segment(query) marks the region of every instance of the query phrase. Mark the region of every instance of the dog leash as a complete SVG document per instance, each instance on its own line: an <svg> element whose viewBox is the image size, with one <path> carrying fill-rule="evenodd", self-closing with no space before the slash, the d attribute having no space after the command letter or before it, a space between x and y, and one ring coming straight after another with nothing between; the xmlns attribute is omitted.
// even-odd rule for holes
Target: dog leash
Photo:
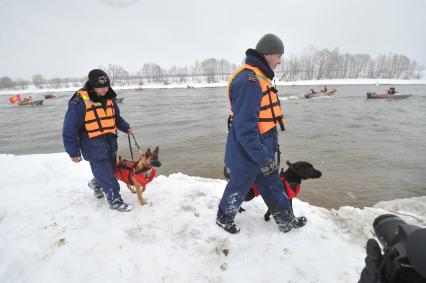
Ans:
<svg viewBox="0 0 426 283"><path fill-rule="evenodd" d="M133 133L129 134L131 133L128 133L128 139L129 145L132 161L134 161L134 159L132 147L130 138L130 134L132 136L135 144L139 151L140 150L141 150L140 146L139 146Z"/></svg>
<svg viewBox="0 0 426 283"><path fill-rule="evenodd" d="M277 148L277 162L280 169L281 167L281 157L284 161L285 159L287 163L288 162L288 158L287 161L284 155L281 151L280 149L280 145L278 143Z"/></svg>

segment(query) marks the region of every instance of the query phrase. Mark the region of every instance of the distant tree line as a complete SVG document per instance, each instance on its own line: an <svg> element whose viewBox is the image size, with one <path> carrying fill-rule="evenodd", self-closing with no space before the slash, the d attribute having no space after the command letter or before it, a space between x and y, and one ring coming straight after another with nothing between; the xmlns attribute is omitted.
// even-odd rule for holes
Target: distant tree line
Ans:
<svg viewBox="0 0 426 283"><path fill-rule="evenodd" d="M424 68L418 65L415 60L410 60L406 55L394 54L390 53L386 55L384 54L373 58L368 54L350 54L348 53L340 54L337 48L331 50L325 49L319 50L310 45L300 56L291 56L281 65L279 78L286 81L303 80L342 79L355 79L359 78L384 79L421 79Z"/></svg>
<svg viewBox="0 0 426 283"><path fill-rule="evenodd" d="M309 80L370 78L375 79L421 79L424 68L406 56L392 53L380 55L374 58L367 54L351 54L347 53L341 54L337 48L332 50L324 49L319 50L312 46L308 46L301 55L292 55L288 58L284 57L283 62L276 72L276 78L282 81ZM155 63L144 63L140 70L132 74L119 65L98 66L107 72L112 85L141 85L154 83L167 85L173 83L213 83L227 80L230 75L237 70L240 66L223 59L209 58L200 62L196 61L192 66L164 68ZM34 74L30 81L19 78L13 79L7 76L0 77L0 89L24 89L31 85L41 88L81 87L86 80L86 77L74 78L62 78L58 77L47 79L40 74Z"/></svg>

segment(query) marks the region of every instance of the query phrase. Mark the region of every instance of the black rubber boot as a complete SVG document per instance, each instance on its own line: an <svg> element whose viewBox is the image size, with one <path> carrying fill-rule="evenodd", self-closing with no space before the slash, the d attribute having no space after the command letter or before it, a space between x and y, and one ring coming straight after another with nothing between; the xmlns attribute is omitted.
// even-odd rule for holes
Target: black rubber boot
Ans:
<svg viewBox="0 0 426 283"><path fill-rule="evenodd" d="M264 220L267 221L271 220L270 219L271 214L269 210L265 213L264 218Z"/></svg>
<svg viewBox="0 0 426 283"><path fill-rule="evenodd" d="M239 227L233 220L228 219L227 220L219 210L217 214L216 224L221 227L226 231L232 234L236 234L240 232L240 228Z"/></svg>
<svg viewBox="0 0 426 283"><path fill-rule="evenodd" d="M94 196L98 199L100 199L104 197L103 191L102 191L101 187L97 184L95 179L93 178L88 184L89 188L91 188L94 192Z"/></svg>
<svg viewBox="0 0 426 283"><path fill-rule="evenodd" d="M123 202L119 202L117 203L116 203L112 205L110 205L110 208L114 210L117 210L121 212L128 212L132 210L132 206L129 205Z"/></svg>
<svg viewBox="0 0 426 283"><path fill-rule="evenodd" d="M294 217L300 222L304 224L301 226L300 227L304 226L307 222L307 218L303 216L299 217Z"/></svg>
<svg viewBox="0 0 426 283"><path fill-rule="evenodd" d="M292 228L299 228L303 227L306 223L306 218L302 217L298 218L295 217L291 211L278 211L280 212L271 213L274 218L278 226L280 231L285 233L289 232Z"/></svg>

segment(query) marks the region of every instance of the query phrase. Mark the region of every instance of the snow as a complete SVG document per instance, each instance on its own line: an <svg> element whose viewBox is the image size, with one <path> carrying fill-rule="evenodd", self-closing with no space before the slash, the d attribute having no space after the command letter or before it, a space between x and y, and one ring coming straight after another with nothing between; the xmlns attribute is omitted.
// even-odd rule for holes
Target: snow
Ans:
<svg viewBox="0 0 426 283"><path fill-rule="evenodd" d="M335 79L331 80L319 80L283 81L275 80L276 85L283 86L312 86L316 85L320 86L329 85L384 85L407 85L426 84L426 80L408 80L386 79ZM225 81L221 81L216 83L194 83L190 82L181 84L175 83L166 85L155 83L143 85L118 85L112 86L116 90L138 90L139 88L146 89L167 89L186 88L191 87L196 89L199 88L226 87L228 83ZM8 89L0 90L0 95L30 94L40 94L50 92L74 92L80 87L52 88L48 88L40 89L31 84L27 89L19 90L12 90Z"/></svg>
<svg viewBox="0 0 426 283"><path fill-rule="evenodd" d="M91 175L88 162L73 163L65 153L20 156L0 154L0 188L2 195L0 202L0 282L325 282L357 282L364 263L364 247L366 240L372 236L372 221L378 215L392 211L400 214L405 221L418 225L424 225L426 218L426 197L380 202L375 207L363 208L343 207L336 210L329 210L298 200L294 200L295 214L307 216L308 222L305 227L282 234L274 223L263 221L263 215L266 208L260 197L243 205L247 211L237 216L236 221L241 225L241 232L236 235L229 234L218 227L215 223L218 202L226 185L226 181L187 176L180 173L155 178L144 194L151 205L140 207L136 197L121 184L123 199L133 206L133 211L125 213L110 210L104 200L96 200L87 185Z"/></svg>

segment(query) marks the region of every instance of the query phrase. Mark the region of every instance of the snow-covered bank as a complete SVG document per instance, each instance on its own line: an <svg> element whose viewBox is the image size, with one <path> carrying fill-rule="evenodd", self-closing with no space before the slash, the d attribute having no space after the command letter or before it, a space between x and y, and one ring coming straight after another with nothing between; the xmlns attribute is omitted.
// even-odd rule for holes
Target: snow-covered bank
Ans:
<svg viewBox="0 0 426 283"><path fill-rule="evenodd" d="M320 86L327 85L374 85L378 84L383 85L411 85L426 84L426 80L407 80L385 79L336 79L332 80L317 80L295 81L275 81L278 86L311 86L316 85ZM118 85L112 86L116 90L129 90L152 89L170 89L201 88L206 88L223 87L227 86L227 81L221 81L216 83L190 83L192 82L181 84L149 84L141 86L139 85ZM75 92L79 87L53 88L49 88L39 89L32 85L29 88L21 90L0 90L0 95L30 94L41 94L49 92Z"/></svg>
<svg viewBox="0 0 426 283"><path fill-rule="evenodd" d="M149 89L184 89L188 88L192 89L203 88L207 88L224 87L228 84L225 82L218 82L216 83L199 83L191 84L187 83L183 84L166 84L168 85L160 84L150 84L141 86L139 85L118 85L112 86L114 90L133 90L138 92ZM0 95L12 95L19 94L23 95L28 94L44 94L48 92L54 92L52 93L61 92L74 92L80 88L78 87L50 88L46 88L40 89L32 85L25 89L12 89L0 90Z"/></svg>
<svg viewBox="0 0 426 283"><path fill-rule="evenodd" d="M149 186L144 196L153 204L142 207L138 205L137 198L122 185L122 197L134 206L133 212L125 213L110 210L104 200L97 201L86 185L91 176L88 162L74 164L65 153L20 156L0 154L0 190L2 194L0 201L0 282L325 282L356 282L363 265L365 240L372 236L372 221L376 216L392 210L416 217L402 216L405 220L418 225L426 220L426 197L379 203L373 208L360 209L349 207L331 210L313 206L298 200L294 203L296 215L305 215L308 219L307 226L286 234L280 233L275 224L263 220L265 206L260 198L244 205L247 211L237 216L237 221L242 227L239 235L231 235L218 228L215 223L217 205L225 185L225 181L186 176L180 173L167 176L159 176Z"/></svg>

